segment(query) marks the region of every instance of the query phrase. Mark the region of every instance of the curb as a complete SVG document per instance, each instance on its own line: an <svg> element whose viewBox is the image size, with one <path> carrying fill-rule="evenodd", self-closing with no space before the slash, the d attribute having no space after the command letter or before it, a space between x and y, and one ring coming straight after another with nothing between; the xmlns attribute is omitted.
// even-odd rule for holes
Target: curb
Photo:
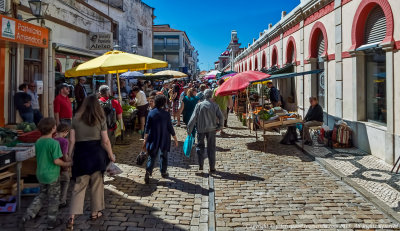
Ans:
<svg viewBox="0 0 400 231"><path fill-rule="evenodd" d="M377 197L359 185L354 181L350 178L346 176L338 170L330 165L327 161L320 157L316 157L306 150L304 150L303 153L309 157L320 165L325 169L330 172L356 191L361 195L368 201L374 205L386 215L394 222L400 224L400 214L395 211L381 200ZM296 147L301 151L302 151L302 147L299 143L295 143Z"/></svg>
<svg viewBox="0 0 400 231"><path fill-rule="evenodd" d="M210 173L209 176L209 211L208 230L210 231L214 231L216 230L215 207L215 196L214 183L214 179Z"/></svg>

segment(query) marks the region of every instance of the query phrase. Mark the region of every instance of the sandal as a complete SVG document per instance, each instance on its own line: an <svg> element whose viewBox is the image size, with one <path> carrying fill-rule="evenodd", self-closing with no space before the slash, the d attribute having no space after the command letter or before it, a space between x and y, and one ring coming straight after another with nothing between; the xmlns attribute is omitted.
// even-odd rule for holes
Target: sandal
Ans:
<svg viewBox="0 0 400 231"><path fill-rule="evenodd" d="M68 231L72 231L73 230L74 222L74 218L69 218L69 221L68 219L66 230Z"/></svg>
<svg viewBox="0 0 400 231"><path fill-rule="evenodd" d="M94 221L103 216L103 213L100 211L98 211L97 214L93 215L90 216L90 220Z"/></svg>

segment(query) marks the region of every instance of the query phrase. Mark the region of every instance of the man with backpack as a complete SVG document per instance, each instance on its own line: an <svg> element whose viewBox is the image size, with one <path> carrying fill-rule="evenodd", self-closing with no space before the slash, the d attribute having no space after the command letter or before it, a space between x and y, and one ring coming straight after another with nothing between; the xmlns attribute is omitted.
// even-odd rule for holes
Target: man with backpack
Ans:
<svg viewBox="0 0 400 231"><path fill-rule="evenodd" d="M123 110L120 104L117 100L111 99L110 98L111 93L110 90L109 86L105 85L103 85L99 87L100 98L99 100L102 107L104 109L106 120L108 131L108 135L112 145L114 145L116 140L115 135L115 131L117 128L117 121L121 121L122 119L122 114Z"/></svg>

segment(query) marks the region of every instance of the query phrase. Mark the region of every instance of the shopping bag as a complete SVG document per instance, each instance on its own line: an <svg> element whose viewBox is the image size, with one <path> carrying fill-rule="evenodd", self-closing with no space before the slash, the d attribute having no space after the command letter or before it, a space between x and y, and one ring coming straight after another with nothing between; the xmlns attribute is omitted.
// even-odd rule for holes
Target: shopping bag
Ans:
<svg viewBox="0 0 400 231"><path fill-rule="evenodd" d="M143 163L147 160L148 156L146 152L142 151L137 157L136 160L136 164L140 166L144 164Z"/></svg>
<svg viewBox="0 0 400 231"><path fill-rule="evenodd" d="M122 128L122 126L120 125L122 125L120 121L117 121L117 127L115 131L115 137L117 137L121 136Z"/></svg>
<svg viewBox="0 0 400 231"><path fill-rule="evenodd" d="M106 170L106 175L110 177L118 175L122 173L123 171L113 162L111 162L108 166Z"/></svg>
<svg viewBox="0 0 400 231"><path fill-rule="evenodd" d="M185 156L190 157L190 154L194 143L194 139L193 135L188 135L183 145L183 149Z"/></svg>

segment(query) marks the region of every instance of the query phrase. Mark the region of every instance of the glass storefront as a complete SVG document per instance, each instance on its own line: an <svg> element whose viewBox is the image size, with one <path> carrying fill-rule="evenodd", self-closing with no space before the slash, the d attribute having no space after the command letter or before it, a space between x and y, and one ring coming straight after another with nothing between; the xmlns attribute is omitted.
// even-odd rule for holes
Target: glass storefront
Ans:
<svg viewBox="0 0 400 231"><path fill-rule="evenodd" d="M366 110L367 120L373 122L385 124L387 123L387 115L386 106L387 102L386 93L386 57L385 52L381 49L372 49L365 52L366 80Z"/></svg>
<svg viewBox="0 0 400 231"><path fill-rule="evenodd" d="M325 108L325 72L321 72L317 77L317 92L319 104L324 110ZM324 69L324 62L322 61L320 62L318 62L318 66L317 69Z"/></svg>

